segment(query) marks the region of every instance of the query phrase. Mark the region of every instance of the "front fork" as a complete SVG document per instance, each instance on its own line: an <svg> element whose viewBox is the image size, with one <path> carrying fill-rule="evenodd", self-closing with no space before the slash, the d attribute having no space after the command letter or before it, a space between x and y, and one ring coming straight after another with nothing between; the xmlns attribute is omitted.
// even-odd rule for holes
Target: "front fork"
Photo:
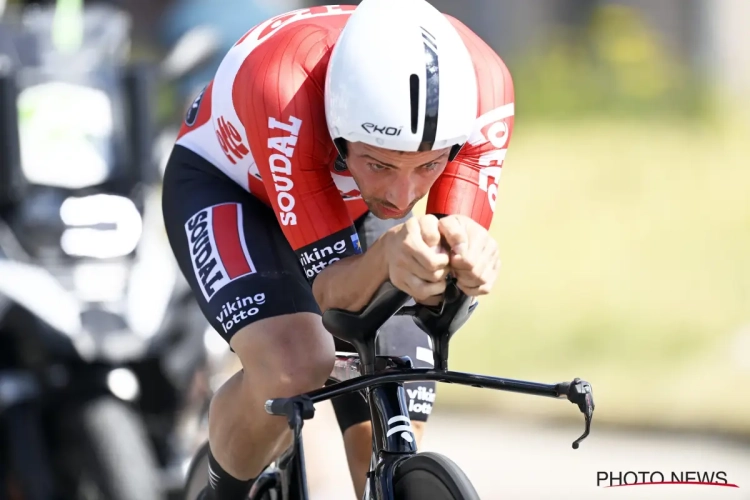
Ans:
<svg viewBox="0 0 750 500"><path fill-rule="evenodd" d="M400 462L410 456L417 453L416 436L413 431L407 407L405 390L402 382L391 382L369 388L366 391L371 410L371 419L373 427L373 452L364 495L364 500L389 500L393 498L393 480L396 469Z"/></svg>

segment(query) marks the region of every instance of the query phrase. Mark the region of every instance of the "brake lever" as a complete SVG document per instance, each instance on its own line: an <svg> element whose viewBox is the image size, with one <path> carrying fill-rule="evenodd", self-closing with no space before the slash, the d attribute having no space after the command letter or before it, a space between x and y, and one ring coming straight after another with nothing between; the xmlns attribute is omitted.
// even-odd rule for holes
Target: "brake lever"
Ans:
<svg viewBox="0 0 750 500"><path fill-rule="evenodd" d="M580 410L584 414L585 422L585 429L583 434L576 440L572 444L573 449L578 449L581 442L589 435L592 418L595 407L593 399L593 395L591 386L588 382L584 381L579 378L575 378L568 386L566 395L568 400L572 403L576 404Z"/></svg>

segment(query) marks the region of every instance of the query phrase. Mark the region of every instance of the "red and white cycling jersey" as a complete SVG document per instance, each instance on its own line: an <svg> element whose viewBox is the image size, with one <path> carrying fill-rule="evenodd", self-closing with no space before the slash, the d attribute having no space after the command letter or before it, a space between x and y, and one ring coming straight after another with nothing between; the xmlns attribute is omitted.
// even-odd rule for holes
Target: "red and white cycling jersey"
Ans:
<svg viewBox="0 0 750 500"><path fill-rule="evenodd" d="M328 61L334 45L355 5L331 5L298 10L275 17L253 28L238 41L225 57L214 78L193 104L180 131L177 143L202 156L253 195L273 208L285 235L294 250L308 249L330 236L352 228L355 219L366 213L367 208L351 175L335 161L338 155L328 131L324 106L324 87ZM488 229L494 212L498 181L514 123L514 88L508 69L499 56L471 30L455 18L446 15L460 34L472 57L478 86L478 104L476 124L468 142L430 189L426 213L467 215Z"/></svg>

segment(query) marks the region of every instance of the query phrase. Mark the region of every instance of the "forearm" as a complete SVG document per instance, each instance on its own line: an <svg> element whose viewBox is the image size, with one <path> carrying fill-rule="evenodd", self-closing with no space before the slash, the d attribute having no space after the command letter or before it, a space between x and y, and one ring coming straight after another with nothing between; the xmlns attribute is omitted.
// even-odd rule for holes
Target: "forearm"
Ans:
<svg viewBox="0 0 750 500"><path fill-rule="evenodd" d="M313 293L321 311L334 308L358 311L365 307L382 283L389 279L385 248L385 238L381 237L363 254L346 258L326 267L317 277L313 284Z"/></svg>

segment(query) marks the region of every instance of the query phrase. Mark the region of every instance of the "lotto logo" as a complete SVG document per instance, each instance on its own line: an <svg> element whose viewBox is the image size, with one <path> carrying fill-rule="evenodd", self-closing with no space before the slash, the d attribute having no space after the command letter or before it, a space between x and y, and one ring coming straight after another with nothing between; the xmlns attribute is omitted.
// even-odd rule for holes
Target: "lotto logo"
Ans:
<svg viewBox="0 0 750 500"><path fill-rule="evenodd" d="M478 163L482 166L479 176L479 186L481 190L487 193L487 198L492 211L495 212L499 180L501 173L501 169L507 153L507 149L511 134L511 120L515 114L514 103L508 103L484 114L477 119L474 129L468 141L471 146L487 148L480 157ZM489 149L484 145L490 144Z"/></svg>
<svg viewBox="0 0 750 500"><path fill-rule="evenodd" d="M190 218L185 225L191 260L197 281L207 302L211 300L219 290L234 280L246 275L255 273L256 269L246 246L244 235L241 206L235 203L228 203L213 206L200 211Z"/></svg>
<svg viewBox="0 0 750 500"><path fill-rule="evenodd" d="M416 413L430 414L432 410L436 395L433 388L427 388L423 386L418 386L417 389L406 389L409 400L408 411Z"/></svg>
<svg viewBox="0 0 750 500"><path fill-rule="evenodd" d="M220 145L226 156L231 163L235 164L244 157L249 154L249 151L242 141L242 138L234 125L222 116L216 121L216 134Z"/></svg>

